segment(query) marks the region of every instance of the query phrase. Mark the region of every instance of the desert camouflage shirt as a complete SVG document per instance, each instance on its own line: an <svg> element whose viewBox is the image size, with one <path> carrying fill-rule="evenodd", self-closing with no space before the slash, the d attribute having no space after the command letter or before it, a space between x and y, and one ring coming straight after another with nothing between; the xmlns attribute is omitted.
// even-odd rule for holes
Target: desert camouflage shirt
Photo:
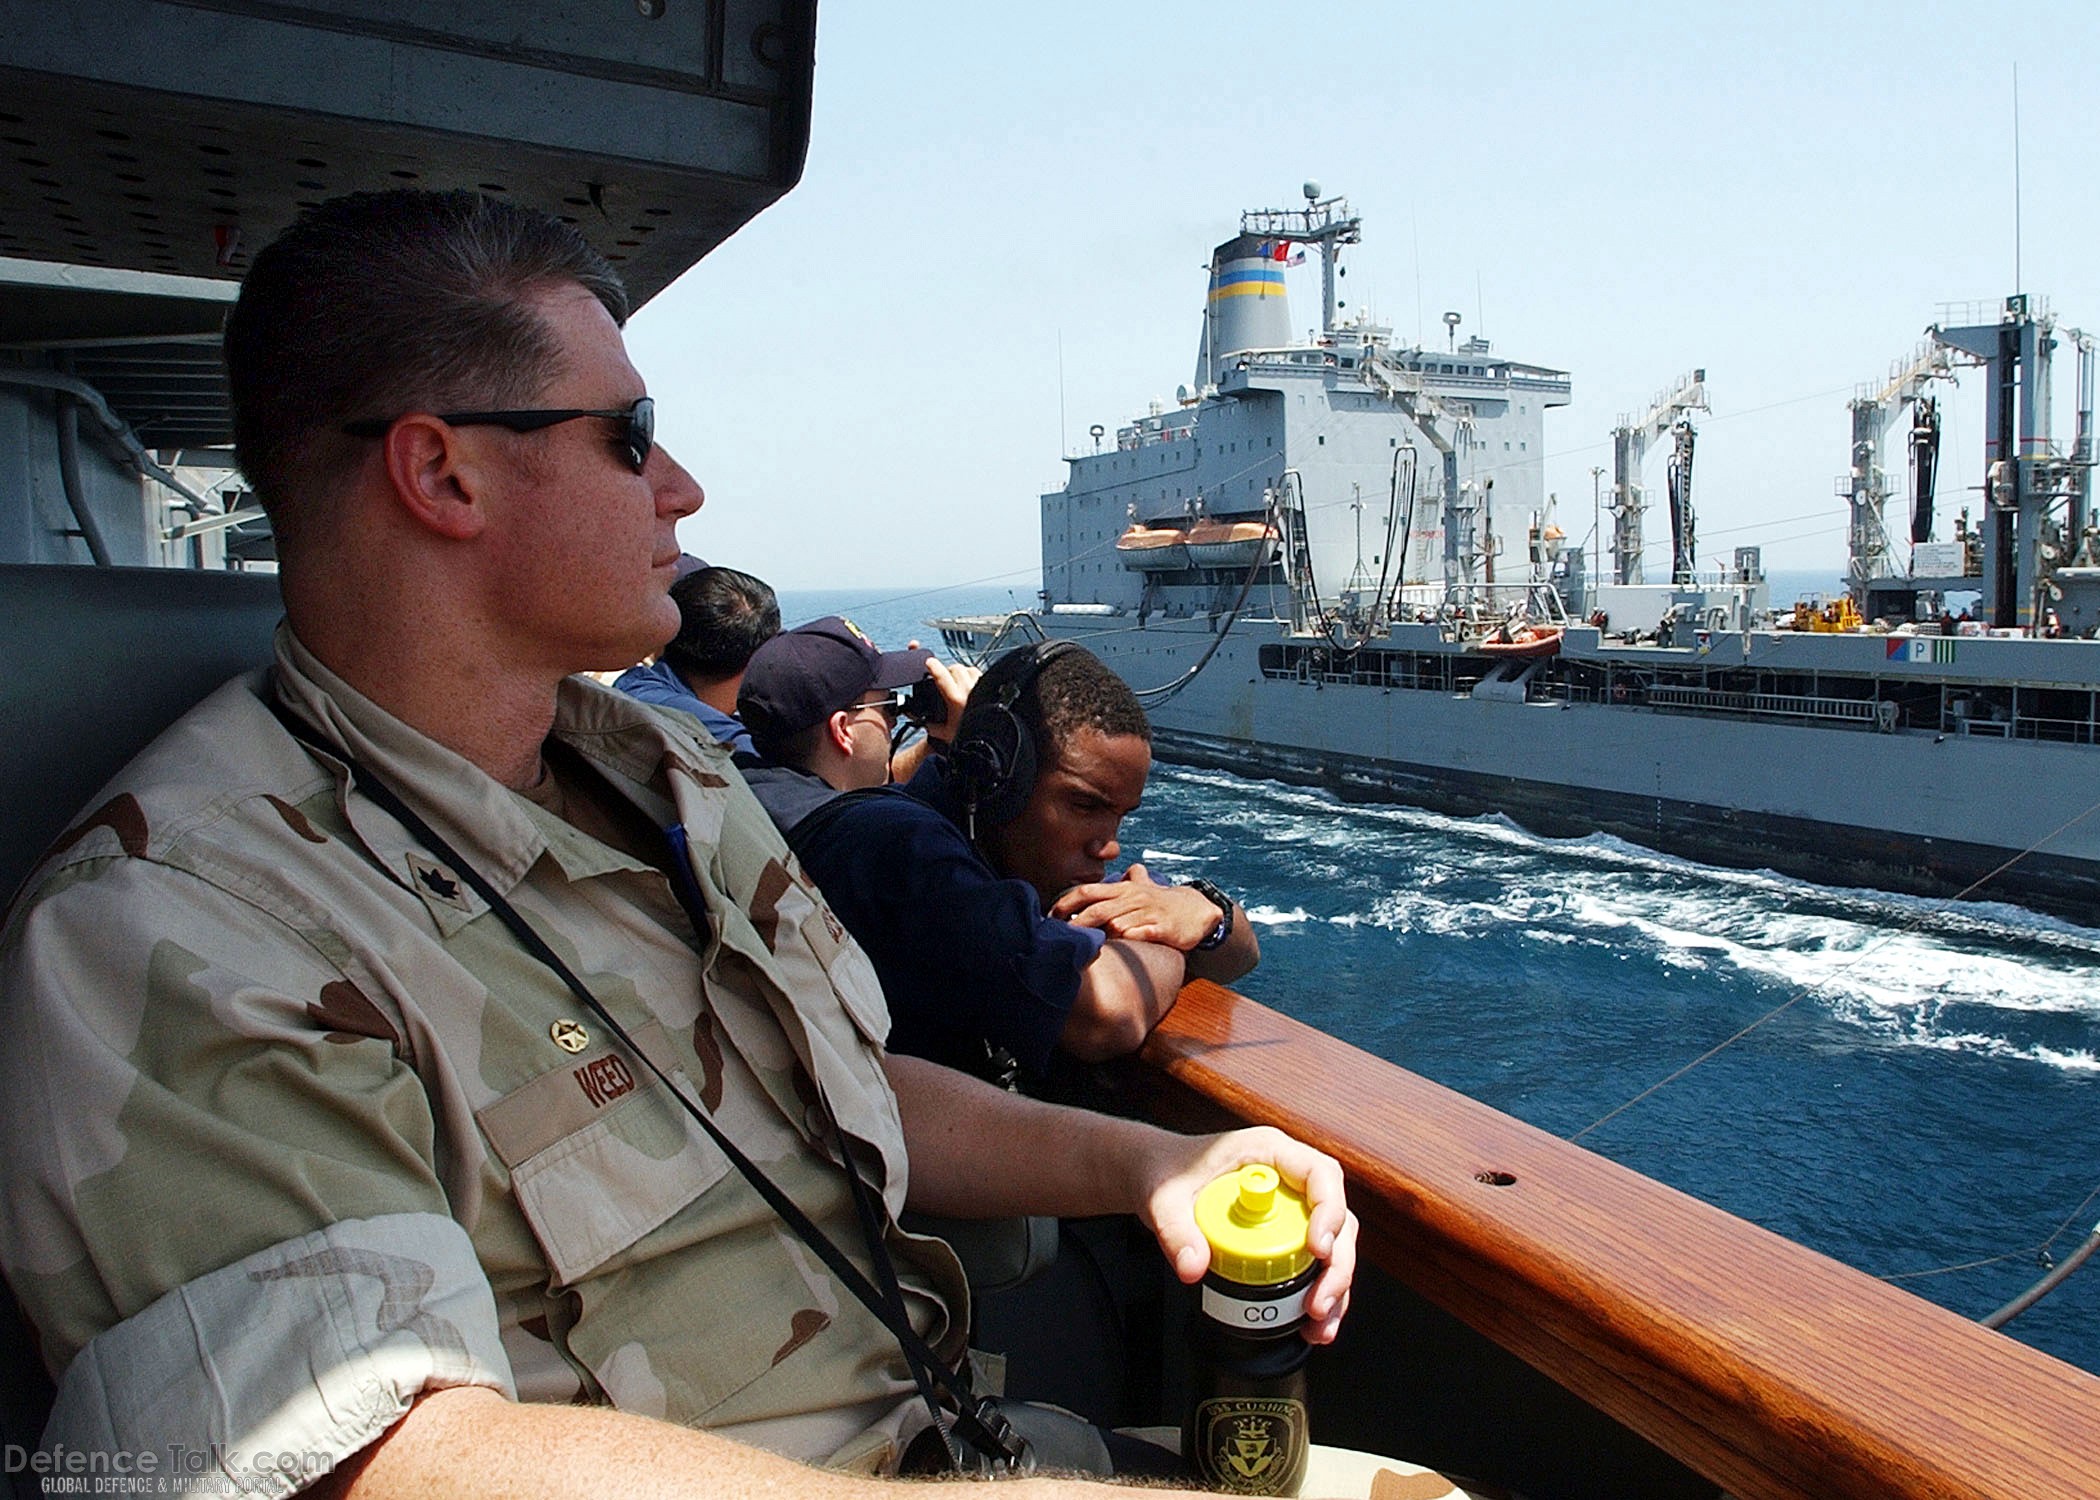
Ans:
<svg viewBox="0 0 2100 1500"><path fill-rule="evenodd" d="M810 1460L880 1469L919 1421L893 1337L834 1282L648 1073L504 927L454 869L287 733L264 703L261 675L226 684L136 759L34 873L0 937L0 1097L7 1100L0 1258L62 1384L46 1447L217 1452L214 1482L279 1494L378 1435L423 1389L479 1383L534 1401L599 1403L711 1428ZM389 715L330 673L281 628L274 684L289 710L376 772L514 904L657 1062L864 1267L868 1257L820 1098L836 1116L895 1222L907 1180L898 1110L879 1063L887 1016L876 979L717 746L689 723L579 678L562 686L555 734L660 827L682 824L705 923L693 923L662 872L582 833ZM960 1348L968 1294L947 1247L890 1229L915 1324L947 1355Z"/></svg>

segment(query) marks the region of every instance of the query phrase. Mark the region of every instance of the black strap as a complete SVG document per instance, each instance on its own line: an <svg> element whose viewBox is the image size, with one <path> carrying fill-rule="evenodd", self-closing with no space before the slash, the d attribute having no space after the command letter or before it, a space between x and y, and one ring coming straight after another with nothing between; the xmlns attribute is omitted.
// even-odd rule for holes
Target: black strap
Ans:
<svg viewBox="0 0 2100 1500"><path fill-rule="evenodd" d="M990 1398L976 1395L965 1371L951 1370L909 1323L895 1269L869 1196L835 1115L825 1101L842 1166L850 1181L871 1259L883 1286L880 1292L811 1218L741 1150L640 1046L506 898L388 786L350 753L325 741L290 713L266 687L266 704L296 741L346 766L358 790L412 833L477 892L530 956L545 965L663 1085L772 1209L823 1262L844 1287L888 1328L900 1347L956 1469L964 1468L958 1437L997 1470L1017 1470L1027 1462L1027 1447ZM953 1411L952 1429L944 1423L936 1390Z"/></svg>

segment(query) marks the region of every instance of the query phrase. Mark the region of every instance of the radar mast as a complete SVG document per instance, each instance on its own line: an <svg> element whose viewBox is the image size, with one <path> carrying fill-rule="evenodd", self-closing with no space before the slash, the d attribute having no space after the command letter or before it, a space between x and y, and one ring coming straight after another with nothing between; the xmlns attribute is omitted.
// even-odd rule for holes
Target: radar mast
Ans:
<svg viewBox="0 0 2100 1500"><path fill-rule="evenodd" d="M1338 258L1340 247L1361 241L1360 219L1352 212L1344 195L1322 198L1320 183L1308 180L1302 187L1308 205L1302 209L1253 210L1242 213L1241 234L1316 246L1322 260L1323 307L1322 333L1331 333L1336 327Z"/></svg>

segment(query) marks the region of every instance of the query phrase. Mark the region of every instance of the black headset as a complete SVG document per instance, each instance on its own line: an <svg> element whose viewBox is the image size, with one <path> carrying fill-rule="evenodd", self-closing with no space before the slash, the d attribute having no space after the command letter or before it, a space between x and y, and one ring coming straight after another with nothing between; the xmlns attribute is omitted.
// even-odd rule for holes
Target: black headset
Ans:
<svg viewBox="0 0 2100 1500"><path fill-rule="evenodd" d="M1027 658L1009 682L998 687L988 705L973 705L947 754L966 817L966 833L974 842L979 824L995 827L1015 819L1028 802L1037 777L1039 758L1034 736L1013 709L1049 663L1064 655L1083 649L1073 641L1042 641L1023 649ZM1002 658L991 670L998 671L1008 658Z"/></svg>

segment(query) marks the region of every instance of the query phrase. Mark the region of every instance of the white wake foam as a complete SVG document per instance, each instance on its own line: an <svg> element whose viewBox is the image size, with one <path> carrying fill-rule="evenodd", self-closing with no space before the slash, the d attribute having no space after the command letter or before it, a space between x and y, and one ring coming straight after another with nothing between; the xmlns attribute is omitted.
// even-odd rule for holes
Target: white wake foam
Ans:
<svg viewBox="0 0 2100 1500"><path fill-rule="evenodd" d="M1266 926L1277 926L1304 923L1312 920L1311 915L1301 907L1286 911L1267 905L1257 905L1244 908L1249 921Z"/></svg>
<svg viewBox="0 0 2100 1500"><path fill-rule="evenodd" d="M2068 1072L2100 1072L2100 933L2004 904L1944 902L1871 890L1818 886L1768 871L1723 869L1661 854L1604 834L1575 839L1542 839L1499 817L1457 819L1395 804L1342 804L1325 791L1174 768L1174 779L1229 791L1238 816L1223 837L1230 845L1260 841L1300 877L1333 883L1344 912L1314 916L1303 908L1253 907L1248 916L1270 927L1318 922L1464 940L1508 929L1540 950L1602 944L1649 959L1661 970L1742 972L1768 982L1777 1001L1800 992L1828 1017L1882 1044L2026 1059ZM1399 884L1376 894L1366 884Z"/></svg>

